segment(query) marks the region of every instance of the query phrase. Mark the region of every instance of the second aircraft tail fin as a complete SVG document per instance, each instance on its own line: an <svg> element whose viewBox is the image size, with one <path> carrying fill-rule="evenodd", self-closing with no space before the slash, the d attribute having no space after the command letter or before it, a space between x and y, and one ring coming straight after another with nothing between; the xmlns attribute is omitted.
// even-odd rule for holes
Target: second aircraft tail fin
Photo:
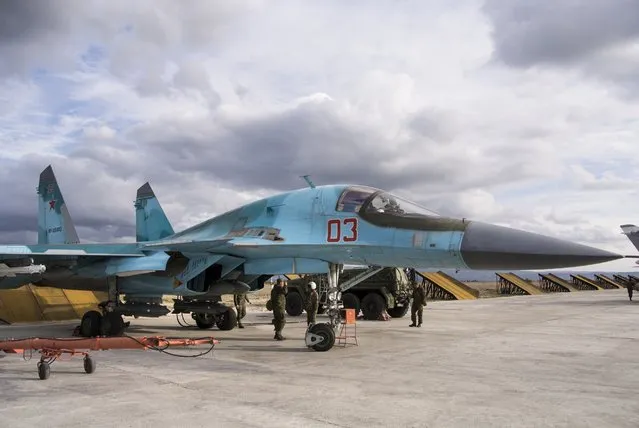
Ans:
<svg viewBox="0 0 639 428"><path fill-rule="evenodd" d="M137 190L137 195L135 203L136 213L136 238L137 242L142 242L158 240L174 234L174 230L164 212L148 181Z"/></svg>

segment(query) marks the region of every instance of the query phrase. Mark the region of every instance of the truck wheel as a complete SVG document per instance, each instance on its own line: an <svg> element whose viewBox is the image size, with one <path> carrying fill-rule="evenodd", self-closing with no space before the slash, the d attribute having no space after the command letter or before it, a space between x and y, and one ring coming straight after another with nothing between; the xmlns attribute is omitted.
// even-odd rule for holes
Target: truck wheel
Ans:
<svg viewBox="0 0 639 428"><path fill-rule="evenodd" d="M409 308L408 304L404 306L398 306L387 310L388 314L393 318L401 318L405 316L409 309Z"/></svg>
<svg viewBox="0 0 639 428"><path fill-rule="evenodd" d="M286 298L286 304L285 308L288 315L293 316L298 316L302 314L304 307L302 296L297 292L289 292Z"/></svg>
<svg viewBox="0 0 639 428"><path fill-rule="evenodd" d="M352 293L346 293L342 296L342 300L344 308L348 308L356 310L355 311L355 315L359 314L361 303L360 305L360 300L357 295L356 295Z"/></svg>
<svg viewBox="0 0 639 428"><path fill-rule="evenodd" d="M378 320L381 316L383 312L386 308L386 304L384 299L381 295L374 293L368 293L362 300L361 305L361 309L366 320Z"/></svg>
<svg viewBox="0 0 639 428"><path fill-rule="evenodd" d="M215 323L219 330L231 330L236 327L237 323L237 316L234 310L229 307L226 311L218 315L216 319Z"/></svg>

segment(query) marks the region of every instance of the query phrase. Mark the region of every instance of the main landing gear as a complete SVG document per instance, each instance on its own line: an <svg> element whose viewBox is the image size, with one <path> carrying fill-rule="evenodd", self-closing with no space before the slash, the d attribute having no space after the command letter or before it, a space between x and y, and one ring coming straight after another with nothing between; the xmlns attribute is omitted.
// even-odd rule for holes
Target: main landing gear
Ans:
<svg viewBox="0 0 639 428"><path fill-rule="evenodd" d="M305 340L307 347L319 352L324 352L330 350L334 345L336 337L342 326L341 310L343 307L342 296L342 292L350 288L383 269L380 267L372 267L352 278L340 286L339 283L339 275L343 270L343 265L339 264L329 263L328 284L326 312L329 318L329 323L318 323L314 324L307 329Z"/></svg>
<svg viewBox="0 0 639 428"><path fill-rule="evenodd" d="M237 315L233 308L228 307L221 303L220 299L208 301L191 298L182 298L178 299L174 299L174 306L172 314L176 314L178 322L181 326L188 326L185 319L183 318L185 313L190 313L198 328L203 329L211 329L214 325L221 330L231 330L237 326Z"/></svg>
<svg viewBox="0 0 639 428"><path fill-rule="evenodd" d="M113 277L107 278L108 292L108 301L98 304L100 311L92 310L85 313L81 320L79 331L79 335L83 337L94 337L101 336L105 337L122 336L126 327L128 327L129 323L125 323L121 314L116 311L119 301L119 293L117 287L117 278Z"/></svg>

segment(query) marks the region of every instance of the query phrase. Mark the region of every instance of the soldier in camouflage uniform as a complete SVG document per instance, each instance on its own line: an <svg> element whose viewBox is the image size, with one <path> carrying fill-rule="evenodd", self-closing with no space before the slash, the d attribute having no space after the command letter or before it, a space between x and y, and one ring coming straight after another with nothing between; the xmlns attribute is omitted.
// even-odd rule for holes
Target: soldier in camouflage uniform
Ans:
<svg viewBox="0 0 639 428"><path fill-rule="evenodd" d="M271 299L274 319L273 321L275 333L274 339L279 340L285 340L281 333L286 323L285 313L287 289L286 285L281 278L278 278L271 292Z"/></svg>
<svg viewBox="0 0 639 428"><path fill-rule="evenodd" d="M411 311L411 316L412 324L409 325L409 327L421 327L423 319L423 309L426 304L426 293L422 284L414 283L412 298Z"/></svg>
<svg viewBox="0 0 639 428"><path fill-rule="evenodd" d="M246 302L250 303L250 302L246 293L242 293L240 294L234 294L234 302L237 313L237 320L238 328L244 328L240 320L246 316Z"/></svg>
<svg viewBox="0 0 639 428"><path fill-rule="evenodd" d="M632 301L633 293L634 286L636 285L636 281L631 278L630 278L626 285L627 291L628 292L629 300Z"/></svg>
<svg viewBox="0 0 639 428"><path fill-rule="evenodd" d="M312 281L309 284L310 291L308 296L306 308L307 316L307 326L310 326L316 323L316 315L318 310L319 298L318 294L316 290L316 283Z"/></svg>

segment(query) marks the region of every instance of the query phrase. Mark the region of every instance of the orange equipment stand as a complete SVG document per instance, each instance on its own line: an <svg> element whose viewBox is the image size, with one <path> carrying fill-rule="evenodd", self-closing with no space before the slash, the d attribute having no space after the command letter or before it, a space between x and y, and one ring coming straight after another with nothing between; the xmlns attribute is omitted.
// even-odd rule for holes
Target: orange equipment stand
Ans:
<svg viewBox="0 0 639 428"><path fill-rule="evenodd" d="M355 310L351 308L342 308L342 314L343 322L341 326L339 334L336 338L338 341L338 345L345 347L348 343L348 339L355 339L351 344L358 346L356 318Z"/></svg>

